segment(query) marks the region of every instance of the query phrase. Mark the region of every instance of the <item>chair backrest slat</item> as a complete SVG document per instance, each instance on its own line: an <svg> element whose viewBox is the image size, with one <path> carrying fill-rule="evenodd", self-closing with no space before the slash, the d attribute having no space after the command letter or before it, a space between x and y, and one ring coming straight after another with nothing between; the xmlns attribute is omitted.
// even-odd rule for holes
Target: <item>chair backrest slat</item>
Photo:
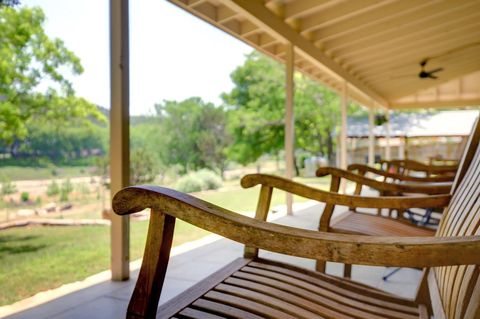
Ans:
<svg viewBox="0 0 480 319"><path fill-rule="evenodd" d="M436 236L468 236L480 234L480 148L478 147L480 138L480 125L477 120L467 145L467 149L464 155L452 189L452 199L449 206L445 210L441 223L437 231ZM478 305L478 301L472 300L472 294L478 284L480 269L478 265L464 265L462 266L439 267L433 269L436 278L441 300L445 314L450 319L464 319L469 305ZM476 314L479 315L480 309L475 309Z"/></svg>

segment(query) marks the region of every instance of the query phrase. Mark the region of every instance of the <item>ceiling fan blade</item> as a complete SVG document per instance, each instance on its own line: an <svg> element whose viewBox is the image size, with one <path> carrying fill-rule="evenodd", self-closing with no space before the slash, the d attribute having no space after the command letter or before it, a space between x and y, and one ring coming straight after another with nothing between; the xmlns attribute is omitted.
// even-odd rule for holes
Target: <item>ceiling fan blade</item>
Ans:
<svg viewBox="0 0 480 319"><path fill-rule="evenodd" d="M417 75L411 74L404 74L402 75L390 76L389 79L392 80L403 78L409 77L413 77Z"/></svg>
<svg viewBox="0 0 480 319"><path fill-rule="evenodd" d="M434 73L438 72L443 71L443 68L441 67L439 68L438 68L428 71L427 72L431 74Z"/></svg>
<svg viewBox="0 0 480 319"><path fill-rule="evenodd" d="M434 79L438 79L438 77L430 73L428 76L428 78Z"/></svg>

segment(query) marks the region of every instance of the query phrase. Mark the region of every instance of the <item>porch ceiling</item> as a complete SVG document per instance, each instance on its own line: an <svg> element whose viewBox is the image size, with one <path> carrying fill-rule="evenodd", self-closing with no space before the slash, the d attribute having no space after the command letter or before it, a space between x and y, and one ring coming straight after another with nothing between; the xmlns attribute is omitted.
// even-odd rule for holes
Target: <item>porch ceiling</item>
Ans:
<svg viewBox="0 0 480 319"><path fill-rule="evenodd" d="M278 60L284 63L286 43L291 42L295 47L295 66L297 70L340 92L343 80L349 82L349 95L363 105L371 106L374 99L378 105L390 108L469 106L480 105L480 0L471 0L303 0L171 0L169 1ZM437 79L420 79L417 74L421 71L419 62L427 58L426 71L442 67Z"/></svg>

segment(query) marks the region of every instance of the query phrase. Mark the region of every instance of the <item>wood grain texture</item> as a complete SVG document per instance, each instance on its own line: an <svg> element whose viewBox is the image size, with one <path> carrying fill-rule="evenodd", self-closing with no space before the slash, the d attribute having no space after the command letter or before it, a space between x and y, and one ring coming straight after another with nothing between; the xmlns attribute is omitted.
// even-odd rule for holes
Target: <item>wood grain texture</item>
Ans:
<svg viewBox="0 0 480 319"><path fill-rule="evenodd" d="M325 260L356 264L418 267L469 264L476 264L480 255L480 236L447 238L395 237L355 236L312 231L268 223L243 216L198 199L192 196L169 189L151 186L138 186L126 188L116 194L113 203L113 208L116 213L122 215L136 212L149 207L185 221L196 226L249 246L274 252L313 259Z"/></svg>
<svg viewBox="0 0 480 319"><path fill-rule="evenodd" d="M147 237L147 245L145 246L144 257L135 288L127 310L127 318L154 318L156 314L158 304L167 268L173 236L175 221L174 217L164 214L159 211L152 211L150 219Z"/></svg>
<svg viewBox="0 0 480 319"><path fill-rule="evenodd" d="M450 195L446 194L431 196L409 196L373 197L345 195L321 190L277 176L262 174L248 174L242 178L241 183L242 187L249 188L260 184L295 194L300 196L329 204L346 206L351 207L376 208L390 208L405 209L414 207L418 208L441 207L447 206L450 200Z"/></svg>
<svg viewBox="0 0 480 319"><path fill-rule="evenodd" d="M363 164L352 164L347 167L347 171L355 171L362 172L361 176L365 173L373 173L380 176L394 180L402 181L421 182L450 182L454 180L455 175L449 175L445 176L441 175L428 177L424 176L425 177L411 176L402 174L394 173L388 171L380 170L370 166Z"/></svg>
<svg viewBox="0 0 480 319"><path fill-rule="evenodd" d="M440 194L446 194L450 193L452 183L446 182L425 184L427 183L393 183L378 181L374 179L359 175L346 170L332 167L322 167L316 170L316 176L319 177L330 175L335 176L357 183L367 186L379 191L386 191L401 194L405 193L420 194L427 194L431 195Z"/></svg>

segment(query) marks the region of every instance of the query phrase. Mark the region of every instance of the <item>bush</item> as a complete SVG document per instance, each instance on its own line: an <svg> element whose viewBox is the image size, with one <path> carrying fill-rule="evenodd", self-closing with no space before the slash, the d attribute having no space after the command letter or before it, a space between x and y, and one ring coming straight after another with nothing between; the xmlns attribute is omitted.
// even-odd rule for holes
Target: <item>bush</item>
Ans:
<svg viewBox="0 0 480 319"><path fill-rule="evenodd" d="M188 193L192 192L196 192L204 190L208 190L217 189L221 187L222 183L221 178L213 172L207 169L202 169L202 170L192 173L185 175L178 180L175 186L177 190Z"/></svg>
<svg viewBox="0 0 480 319"><path fill-rule="evenodd" d="M65 202L68 201L68 196L73 190L73 186L69 179L67 179L62 183L60 191L60 200L61 202Z"/></svg>
<svg viewBox="0 0 480 319"><path fill-rule="evenodd" d="M203 186L203 182L194 174L189 174L180 178L177 182L175 186L176 189L183 192L188 193L201 191Z"/></svg>
<svg viewBox="0 0 480 319"><path fill-rule="evenodd" d="M17 189L16 190L16 185L12 183L9 179L5 178L4 178L1 183L1 190L0 190L2 195L7 195L16 193Z"/></svg>
<svg viewBox="0 0 480 319"><path fill-rule="evenodd" d="M199 170L196 174L203 184L202 190L212 190L220 188L222 186L222 182L221 178L212 171L211 171L207 169L201 169L203 170Z"/></svg>
<svg viewBox="0 0 480 319"><path fill-rule="evenodd" d="M20 197L22 202L28 202L29 200L29 193L27 192L23 192L21 193L21 197Z"/></svg>
<svg viewBox="0 0 480 319"><path fill-rule="evenodd" d="M60 188L58 184L55 180L52 180L52 181L49 186L48 184L47 191L47 195L51 197L52 196L54 196L60 193Z"/></svg>

